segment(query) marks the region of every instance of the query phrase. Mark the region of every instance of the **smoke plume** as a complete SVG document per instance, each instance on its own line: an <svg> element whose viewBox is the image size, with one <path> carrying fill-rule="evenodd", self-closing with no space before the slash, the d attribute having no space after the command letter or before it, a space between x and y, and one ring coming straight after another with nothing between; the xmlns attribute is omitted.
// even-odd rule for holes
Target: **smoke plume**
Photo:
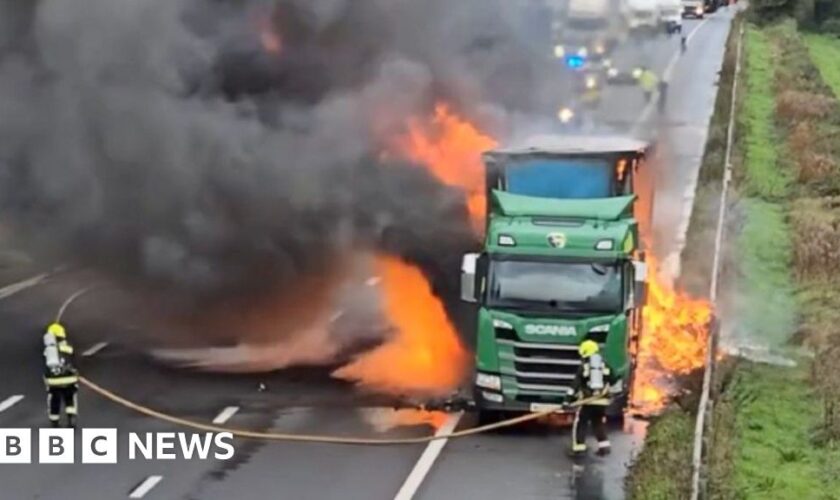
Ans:
<svg viewBox="0 0 840 500"><path fill-rule="evenodd" d="M0 13L0 214L44 258L90 266L136 289L145 290L182 314L222 303L225 311L248 305L284 302L302 290L311 295L314 309L341 278L349 254L376 251L399 255L421 266L444 298L455 294L459 254L475 244L462 191L442 185L423 169L381 153L391 137L404 131L408 117L427 114L440 99L497 134L505 130L505 118L539 107L542 58L534 53L520 14L503 1L469 0L297 0L232 2L223 0L1 0ZM260 42L273 36L270 48Z"/></svg>

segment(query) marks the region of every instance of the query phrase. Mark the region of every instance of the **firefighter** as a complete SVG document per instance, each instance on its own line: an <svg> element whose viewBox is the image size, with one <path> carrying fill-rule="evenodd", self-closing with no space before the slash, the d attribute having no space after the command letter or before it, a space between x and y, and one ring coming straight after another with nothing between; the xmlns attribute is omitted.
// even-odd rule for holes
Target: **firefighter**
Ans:
<svg viewBox="0 0 840 500"><path fill-rule="evenodd" d="M658 77L652 71L645 67L643 67L638 80L641 88L644 93L646 101L650 102L658 85Z"/></svg>
<svg viewBox="0 0 840 500"><path fill-rule="evenodd" d="M657 104L659 113L664 113L666 109L667 101L668 86L668 82L664 80L660 80L658 84L658 100Z"/></svg>
<svg viewBox="0 0 840 500"><path fill-rule="evenodd" d="M602 456L610 453L610 443L607 436L605 421L606 409L610 402L609 391L614 379L609 368L599 353L599 346L595 341L586 340L579 345L579 353L581 357L581 364L570 392L577 397L577 401L587 401L577 407L572 432L572 455L581 455L587 451L586 443L587 427L591 425L598 443L597 454Z"/></svg>
<svg viewBox="0 0 840 500"><path fill-rule="evenodd" d="M73 348L67 339L66 331L62 325L58 322L50 324L43 338L44 346L44 360L45 364L44 379L48 395L48 417L53 427L58 427L60 424L62 405L67 416L68 427L74 427L77 415L78 405L77 399L78 387L78 374L73 364Z"/></svg>

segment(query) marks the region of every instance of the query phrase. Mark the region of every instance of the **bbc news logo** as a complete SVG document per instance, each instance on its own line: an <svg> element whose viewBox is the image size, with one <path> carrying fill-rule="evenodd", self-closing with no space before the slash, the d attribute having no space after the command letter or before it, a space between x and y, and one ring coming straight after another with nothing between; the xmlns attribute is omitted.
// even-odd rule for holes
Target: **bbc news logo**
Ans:
<svg viewBox="0 0 840 500"><path fill-rule="evenodd" d="M228 460L234 457L233 435L229 432L200 434L175 432L127 433L128 460L147 460L206 459ZM46 464L76 464L76 434L74 429L45 428L38 429L37 456L37 463ZM81 430L80 451L82 464L117 464L119 455L119 434L116 428L86 428ZM33 464L33 449L32 430L26 428L8 429L0 429L0 464Z"/></svg>

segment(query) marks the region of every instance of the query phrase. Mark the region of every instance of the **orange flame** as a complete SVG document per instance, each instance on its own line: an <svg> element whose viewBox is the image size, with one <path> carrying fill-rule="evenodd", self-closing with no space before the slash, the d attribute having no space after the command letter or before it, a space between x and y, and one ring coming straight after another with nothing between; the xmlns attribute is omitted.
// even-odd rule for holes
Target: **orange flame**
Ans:
<svg viewBox="0 0 840 500"><path fill-rule="evenodd" d="M468 357L439 299L433 295L429 284L420 270L400 260L389 257L378 257L376 264L381 281L385 311L395 330L395 335L379 347L361 355L349 364L335 371L334 376L356 382L366 389L396 393L408 392L440 395L445 394L457 387L464 377Z"/></svg>
<svg viewBox="0 0 840 500"><path fill-rule="evenodd" d="M633 389L633 403L637 410L646 414L655 413L664 407L671 392L670 377L688 373L703 366L705 362L708 328L712 313L711 304L705 300L692 298L674 289L656 275L656 259L649 259L650 273L648 300L643 312L643 330L640 340L637 369Z"/></svg>
<svg viewBox="0 0 840 500"><path fill-rule="evenodd" d="M407 134L398 139L396 146L409 160L425 165L443 184L462 188L466 195L468 208L477 233L483 234L486 207L485 192L485 177L481 154L496 146L496 141L483 133L475 126L452 111L448 105L440 103L435 106L434 115L428 119L413 118L409 121Z"/></svg>

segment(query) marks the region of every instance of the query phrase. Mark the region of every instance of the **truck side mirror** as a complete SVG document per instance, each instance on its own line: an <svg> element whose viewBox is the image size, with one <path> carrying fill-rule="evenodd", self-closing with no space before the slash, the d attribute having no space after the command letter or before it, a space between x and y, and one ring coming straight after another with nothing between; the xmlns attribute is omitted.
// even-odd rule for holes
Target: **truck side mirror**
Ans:
<svg viewBox="0 0 840 500"><path fill-rule="evenodd" d="M640 307L646 305L647 293L647 264L643 261L635 260L633 261L634 273L634 289L633 291L636 307Z"/></svg>
<svg viewBox="0 0 840 500"><path fill-rule="evenodd" d="M477 263L479 256L477 253L470 253L464 255L462 259L461 272L461 299L466 302L475 303L477 300L475 287Z"/></svg>

